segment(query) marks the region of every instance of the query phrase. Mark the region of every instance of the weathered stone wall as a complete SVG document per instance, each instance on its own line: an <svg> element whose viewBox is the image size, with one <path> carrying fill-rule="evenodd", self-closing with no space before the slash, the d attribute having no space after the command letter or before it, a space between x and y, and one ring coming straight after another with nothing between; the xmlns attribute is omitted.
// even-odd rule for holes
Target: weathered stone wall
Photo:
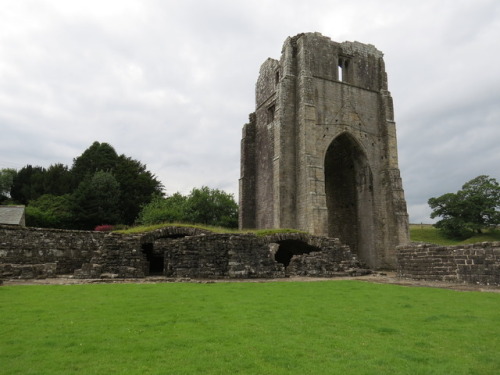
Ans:
<svg viewBox="0 0 500 375"><path fill-rule="evenodd" d="M23 278L40 278L49 277L59 274L71 274L84 263L89 261L93 253L102 245L105 234L100 232L75 231L51 229L28 228L9 226L0 226L0 278L18 277Z"/></svg>
<svg viewBox="0 0 500 375"><path fill-rule="evenodd" d="M324 277L349 274L353 272L362 272L362 266L346 245L345 247L336 239L312 236L305 234L287 233L261 237L251 234L211 234L191 236L180 238L157 238L153 244L154 253L164 253L164 275L177 278L276 278L296 275ZM286 266L277 259L276 253L281 251L289 252L290 264Z"/></svg>
<svg viewBox="0 0 500 375"><path fill-rule="evenodd" d="M446 281L488 285L500 285L500 242L485 242L476 244L457 246L440 246L429 244L415 244L399 247L397 251L397 259L398 263L397 268L398 277L416 279Z"/></svg>
<svg viewBox="0 0 500 375"><path fill-rule="evenodd" d="M255 236L249 235L237 235L217 234L219 235L200 236L192 237L181 240L175 240L166 256L165 263L166 275L173 277L206 278L243 278L284 277L284 267L271 258L271 253L263 240Z"/></svg>
<svg viewBox="0 0 500 375"><path fill-rule="evenodd" d="M340 244L339 240L300 233L287 233L261 237L251 234L217 234L193 228L169 227L145 234L127 235L112 233L5 227L0 229L0 278L37 278L54 277L61 274L74 274L74 278L138 278L150 275L160 275L177 278L273 278L293 275L326 277L338 275L347 275L363 268L347 246Z"/></svg>
<svg viewBox="0 0 500 375"><path fill-rule="evenodd" d="M408 217L398 166L396 132L392 99L388 89L383 54L373 46L355 42L338 43L318 33L305 33L287 39L283 46L280 60L268 59L262 64L256 86L256 108L243 132L240 189L240 228L293 228L317 235L338 238L365 262L374 268L394 268L396 264L394 248L409 242Z"/></svg>
<svg viewBox="0 0 500 375"><path fill-rule="evenodd" d="M75 270L74 274L75 278L95 278L108 277L113 278L115 277L126 278L144 277L148 274L146 268L147 264L145 255L142 251L139 235L125 235L112 233L108 233L104 238L101 246L93 252L92 257L78 269Z"/></svg>
<svg viewBox="0 0 500 375"><path fill-rule="evenodd" d="M298 233L284 233L261 237L251 234L217 234L193 228L169 227L145 234L127 235L111 233L57 230L0 226L0 278L44 278L73 273L75 278L128 278L143 277L153 274L176 278L277 278L291 276L332 277L346 275L357 275L369 272L351 251L337 239ZM470 245L445 247L427 244L415 244L399 247L396 252L398 276L404 278L446 281L491 285L500 285L500 241Z"/></svg>

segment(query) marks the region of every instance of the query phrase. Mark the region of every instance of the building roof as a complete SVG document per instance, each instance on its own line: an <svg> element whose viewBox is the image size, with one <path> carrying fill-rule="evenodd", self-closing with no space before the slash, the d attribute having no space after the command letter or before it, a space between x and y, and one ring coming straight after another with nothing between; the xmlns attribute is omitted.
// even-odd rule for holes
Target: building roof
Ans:
<svg viewBox="0 0 500 375"><path fill-rule="evenodd" d="M0 205L0 224L9 225L18 225L25 226L25 206L4 206Z"/></svg>

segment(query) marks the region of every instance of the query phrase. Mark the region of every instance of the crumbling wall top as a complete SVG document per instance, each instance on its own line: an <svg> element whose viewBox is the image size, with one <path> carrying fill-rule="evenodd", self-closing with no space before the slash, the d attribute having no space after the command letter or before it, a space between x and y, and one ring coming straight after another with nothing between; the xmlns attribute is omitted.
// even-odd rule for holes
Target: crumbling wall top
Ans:
<svg viewBox="0 0 500 375"><path fill-rule="evenodd" d="M377 49L374 45L370 44L364 44L357 41L352 42L346 41L341 43L342 51L346 54L353 55L358 54L366 57L372 55L377 58L383 58L383 53Z"/></svg>

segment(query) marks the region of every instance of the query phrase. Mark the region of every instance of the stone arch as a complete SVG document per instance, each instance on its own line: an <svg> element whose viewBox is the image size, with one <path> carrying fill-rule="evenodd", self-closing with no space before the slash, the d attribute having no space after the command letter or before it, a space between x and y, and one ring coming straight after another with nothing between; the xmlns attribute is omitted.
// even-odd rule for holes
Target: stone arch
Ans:
<svg viewBox="0 0 500 375"><path fill-rule="evenodd" d="M317 247L302 241L293 239L288 239L286 240L282 240L277 242L278 247L274 255L274 259L279 263L283 264L286 269L294 255L299 255L308 254L314 252L321 251L321 249Z"/></svg>
<svg viewBox="0 0 500 375"><path fill-rule="evenodd" d="M274 246L273 252L275 261L282 264L286 269L294 255L299 255L308 254L312 252L317 252L322 251L322 245L320 239L317 237L313 237L306 233L278 233L267 237L267 242Z"/></svg>
<svg viewBox="0 0 500 375"><path fill-rule="evenodd" d="M194 236L201 235L214 234L211 231L192 227L172 226L161 228L147 233L142 236L140 240L141 244L146 243L150 243L162 238L180 238L188 236Z"/></svg>
<svg viewBox="0 0 500 375"><path fill-rule="evenodd" d="M209 231L192 227L169 226L147 233L140 238L141 250L147 263L146 275L164 275L168 274L169 264L169 260L164 247L157 248L154 243L166 239L177 239L189 236L207 235L213 233Z"/></svg>
<svg viewBox="0 0 500 375"><path fill-rule="evenodd" d="M328 218L327 223L329 236L338 237L342 243L349 245L353 253L357 254L361 260L374 267L376 261L376 254L374 254L373 227L373 177L367 155L363 148L351 134L344 132L337 136L330 144L325 154L324 163L326 206Z"/></svg>

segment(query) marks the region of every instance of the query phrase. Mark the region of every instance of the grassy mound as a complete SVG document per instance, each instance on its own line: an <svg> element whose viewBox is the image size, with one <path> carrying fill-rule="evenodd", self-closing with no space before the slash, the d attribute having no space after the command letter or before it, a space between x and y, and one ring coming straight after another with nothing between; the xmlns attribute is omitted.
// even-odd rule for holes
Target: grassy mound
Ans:
<svg viewBox="0 0 500 375"><path fill-rule="evenodd" d="M214 233L252 233L258 236L265 236L277 233L305 233L295 229L270 229L250 230L246 230L240 231L240 230L221 227L217 227L211 226L194 224L178 223L165 223L148 226L139 226L133 227L126 229L114 231L117 233L130 234L145 233L159 229L169 226L187 227L201 229L210 231Z"/></svg>

